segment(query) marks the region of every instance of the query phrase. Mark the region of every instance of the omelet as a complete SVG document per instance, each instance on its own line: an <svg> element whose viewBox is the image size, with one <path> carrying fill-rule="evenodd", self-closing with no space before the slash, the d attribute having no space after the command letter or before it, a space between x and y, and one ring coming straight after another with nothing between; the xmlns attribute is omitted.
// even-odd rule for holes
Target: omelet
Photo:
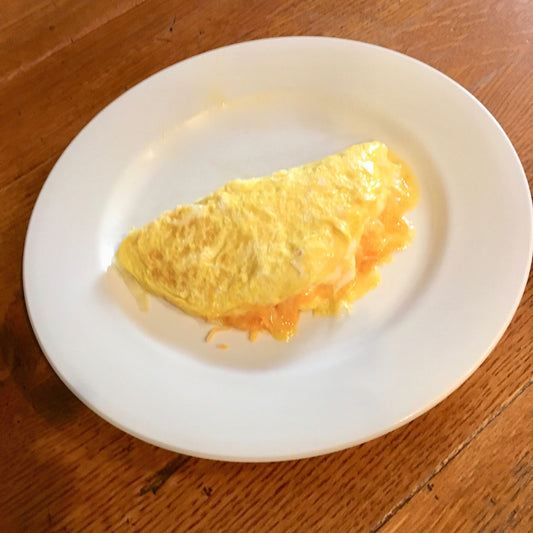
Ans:
<svg viewBox="0 0 533 533"><path fill-rule="evenodd" d="M337 314L379 283L378 265L390 260L393 252L404 248L412 241L414 230L404 214L416 204L419 189L406 163L394 155L382 142L371 142L353 146L321 160L258 178L231 181L208 196L189 205L180 205L141 228L133 229L120 245L116 254L119 266L132 276L147 291L170 302L187 313L204 319L216 325L237 328L248 332L253 341L261 331L270 333L275 339L286 341L296 334L300 313L308 310L320 315Z"/></svg>

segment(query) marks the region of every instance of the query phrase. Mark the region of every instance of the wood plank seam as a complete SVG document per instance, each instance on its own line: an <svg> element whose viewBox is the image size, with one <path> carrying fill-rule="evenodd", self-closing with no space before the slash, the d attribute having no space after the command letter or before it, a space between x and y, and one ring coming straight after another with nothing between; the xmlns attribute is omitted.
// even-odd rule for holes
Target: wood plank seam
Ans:
<svg viewBox="0 0 533 533"><path fill-rule="evenodd" d="M394 515L408 503L425 487L449 464L465 449L473 442L475 438L493 422L529 388L533 383L533 379L530 379L493 413L466 439L449 454L446 458L441 461L430 475L422 481L390 510L378 523L369 530L369 533L376 533L388 522L392 519Z"/></svg>
<svg viewBox="0 0 533 533"><path fill-rule="evenodd" d="M41 4L37 2L33 2L31 6L26 6L25 13L26 17L30 16L36 11L41 10L45 7L53 3L56 0L49 0ZM9 29L18 22L16 18L10 22L4 23L6 22L0 23L0 32L3 32Z"/></svg>
<svg viewBox="0 0 533 533"><path fill-rule="evenodd" d="M52 161L57 161L62 154L63 150L57 151L51 156L46 158L25 171L20 173L8 182L1 186L0 187L0 194L4 193L14 186L18 184L18 182L26 177L33 172L44 166L48 165ZM48 177L47 175L43 182L43 186Z"/></svg>
<svg viewBox="0 0 533 533"><path fill-rule="evenodd" d="M26 72L48 58L59 52L65 48L82 39L92 32L97 30L112 21L126 14L140 5L146 0L138 0L140 2L123 11L118 13L105 20L101 24L94 26L88 26L77 35L73 36L54 47L48 50L29 63L23 64L0 79L0 85L8 83L17 77L21 73Z"/></svg>

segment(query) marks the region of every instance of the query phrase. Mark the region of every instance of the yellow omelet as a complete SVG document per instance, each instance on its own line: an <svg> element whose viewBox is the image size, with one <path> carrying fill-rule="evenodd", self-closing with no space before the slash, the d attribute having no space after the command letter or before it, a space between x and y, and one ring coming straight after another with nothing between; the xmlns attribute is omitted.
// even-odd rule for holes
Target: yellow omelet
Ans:
<svg viewBox="0 0 533 533"><path fill-rule="evenodd" d="M311 310L318 314L335 314L380 282L376 266L390 260L392 253L407 246L413 238L413 229L403 214L415 205L418 195L416 183L406 164L392 154L383 143L373 142L353 146L316 162L278 172L266 177L231 181L208 196L190 205L179 206L139 229L132 230L119 247L116 258L121 267L135 278L144 289L167 300L188 313L216 324L238 328L249 332L253 340L261 330L269 332L278 340L287 340L295 334L300 311Z"/></svg>

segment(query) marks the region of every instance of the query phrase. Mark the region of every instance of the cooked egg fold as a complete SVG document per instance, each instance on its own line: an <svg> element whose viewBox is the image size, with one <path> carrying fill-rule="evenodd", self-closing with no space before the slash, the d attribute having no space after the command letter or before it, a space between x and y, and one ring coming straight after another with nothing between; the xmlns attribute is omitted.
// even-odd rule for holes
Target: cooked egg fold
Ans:
<svg viewBox="0 0 533 533"><path fill-rule="evenodd" d="M383 143L373 142L354 146L318 161L258 178L231 181L208 196L190 205L179 206L139 229L133 229L120 245L116 257L121 266L147 291L165 299L188 313L215 323L247 330L253 338L260 331L268 331L277 339L286 340L295 334L300 310L311 310L320 314L336 314L380 281L375 266L390 259L392 252L405 247L412 240L413 230L402 215L417 202L416 184L406 164L393 155Z"/></svg>

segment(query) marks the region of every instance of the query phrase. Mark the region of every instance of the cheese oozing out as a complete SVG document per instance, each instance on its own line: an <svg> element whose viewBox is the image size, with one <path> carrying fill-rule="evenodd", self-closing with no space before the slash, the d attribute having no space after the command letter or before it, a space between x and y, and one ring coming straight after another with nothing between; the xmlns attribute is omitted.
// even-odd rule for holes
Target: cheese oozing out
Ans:
<svg viewBox="0 0 533 533"><path fill-rule="evenodd" d="M120 245L116 255L117 262L146 290L169 301L186 312L216 324L248 331L253 341L262 330L279 340L288 340L296 333L300 312L310 310L319 315L337 314L380 282L377 266L391 260L393 252L405 248L413 238L413 228L403 215L417 203L419 189L407 165L380 142L372 142L353 146L319 161L275 173L266 177L232 181L208 196L190 205L178 206L142 228L132 230Z"/></svg>

